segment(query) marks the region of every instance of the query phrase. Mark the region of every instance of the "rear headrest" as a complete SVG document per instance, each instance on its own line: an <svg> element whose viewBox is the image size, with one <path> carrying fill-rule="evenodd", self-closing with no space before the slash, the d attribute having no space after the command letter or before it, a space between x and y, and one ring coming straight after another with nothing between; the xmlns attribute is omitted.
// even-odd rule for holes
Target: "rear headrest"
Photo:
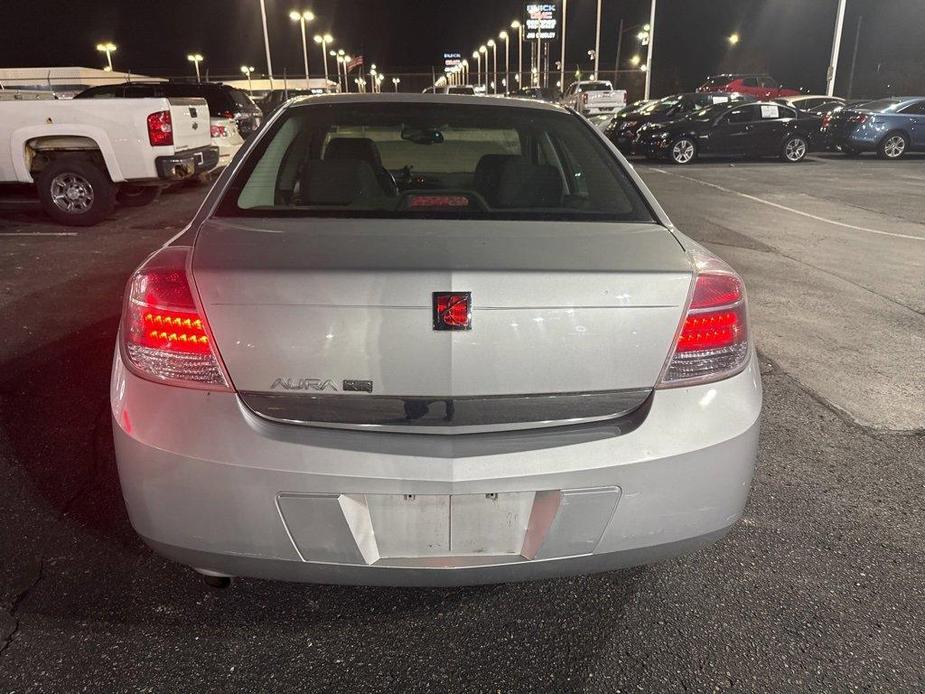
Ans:
<svg viewBox="0 0 925 694"><path fill-rule="evenodd" d="M324 160L358 160L365 161L375 167L381 167L381 157L378 147L370 138L334 138L328 144L324 153Z"/></svg>
<svg viewBox="0 0 925 694"><path fill-rule="evenodd" d="M532 164L522 157L515 157L503 163L498 189L496 206L504 208L562 207L563 184L559 171L553 166Z"/></svg>
<svg viewBox="0 0 925 694"><path fill-rule="evenodd" d="M486 154L479 159L474 174L473 187L481 195L494 207L497 203L498 190L504 165L509 161L523 158L517 155L495 154Z"/></svg>
<svg viewBox="0 0 925 694"><path fill-rule="evenodd" d="M302 204L319 205L346 205L381 196L382 192L376 180L372 167L365 161L344 159L342 160L310 160L307 164L302 178L300 196Z"/></svg>

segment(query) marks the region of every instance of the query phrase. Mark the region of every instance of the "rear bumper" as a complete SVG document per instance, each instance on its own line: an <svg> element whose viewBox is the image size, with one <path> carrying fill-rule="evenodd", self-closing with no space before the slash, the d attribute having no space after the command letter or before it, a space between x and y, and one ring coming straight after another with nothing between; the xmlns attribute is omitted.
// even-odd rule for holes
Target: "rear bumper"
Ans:
<svg viewBox="0 0 925 694"><path fill-rule="evenodd" d="M157 157L154 162L159 179L172 181L185 179L200 174L205 173L216 167L219 161L219 147L212 145L178 152L172 155Z"/></svg>
<svg viewBox="0 0 925 694"><path fill-rule="evenodd" d="M236 395L170 387L145 381L125 371L117 354L111 392L117 462L126 504L135 529L157 552L204 572L287 580L390 585L451 585L522 580L611 569L663 559L697 548L721 537L742 513L754 473L762 392L755 358L743 373L716 384L655 392L646 420L627 434L599 425L505 434L438 436L324 430L269 422L248 412ZM479 512L463 521L453 514L454 539L468 534L472 550L444 552L415 537L432 532L431 523L400 523L427 516L376 515L383 502L395 506L441 500L474 503ZM493 504L513 500L524 508L486 522ZM412 557L388 549L410 543L423 550Z"/></svg>

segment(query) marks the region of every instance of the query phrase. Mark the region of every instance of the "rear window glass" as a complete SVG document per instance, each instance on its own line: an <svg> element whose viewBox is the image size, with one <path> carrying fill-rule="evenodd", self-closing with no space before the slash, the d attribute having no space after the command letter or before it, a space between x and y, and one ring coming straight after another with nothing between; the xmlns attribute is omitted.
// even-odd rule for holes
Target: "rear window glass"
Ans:
<svg viewBox="0 0 925 694"><path fill-rule="evenodd" d="M165 87L166 95L174 97L204 98L207 102L210 114L214 117L236 111L234 102L226 90L211 88L203 88L194 84L188 85L172 84Z"/></svg>
<svg viewBox="0 0 925 694"><path fill-rule="evenodd" d="M354 103L347 105L319 104L292 108L264 135L229 186L219 206L219 216L257 216L429 217L611 221L650 221L652 217L637 188L594 130L582 120L568 113L496 106L467 106L417 103L403 104Z"/></svg>
<svg viewBox="0 0 925 694"><path fill-rule="evenodd" d="M467 95L474 95L476 90L471 86L452 86L448 88L448 94Z"/></svg>
<svg viewBox="0 0 925 694"><path fill-rule="evenodd" d="M593 82L589 83L585 83L579 86L580 91L608 91L612 90L611 84L606 82Z"/></svg>
<svg viewBox="0 0 925 694"><path fill-rule="evenodd" d="M893 111L902 101L895 99L882 99L865 103L861 107L865 110L873 111L877 112L882 111Z"/></svg>

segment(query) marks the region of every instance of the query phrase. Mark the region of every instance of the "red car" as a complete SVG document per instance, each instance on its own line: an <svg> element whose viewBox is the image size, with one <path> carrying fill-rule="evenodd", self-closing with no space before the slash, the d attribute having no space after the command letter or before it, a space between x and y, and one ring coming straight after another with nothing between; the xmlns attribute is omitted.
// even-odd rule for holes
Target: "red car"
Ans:
<svg viewBox="0 0 925 694"><path fill-rule="evenodd" d="M800 95L801 91L783 87L780 82L765 74L722 74L709 77L706 82L699 86L696 91L701 92L737 92L753 96L760 100L772 100L784 97Z"/></svg>

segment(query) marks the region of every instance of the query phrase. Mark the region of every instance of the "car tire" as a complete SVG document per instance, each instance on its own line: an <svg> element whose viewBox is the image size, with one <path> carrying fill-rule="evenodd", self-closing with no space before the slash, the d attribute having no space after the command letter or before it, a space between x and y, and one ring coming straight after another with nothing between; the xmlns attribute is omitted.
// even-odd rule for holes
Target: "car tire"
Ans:
<svg viewBox="0 0 925 694"><path fill-rule="evenodd" d="M697 156L697 147L695 142L691 138L683 137L673 141L669 150L668 155L673 164L684 165L689 164L695 160Z"/></svg>
<svg viewBox="0 0 925 694"><path fill-rule="evenodd" d="M119 205L130 207L142 207L150 204L159 198L161 191L160 187L150 186L144 186L122 185L116 196L116 200Z"/></svg>
<svg viewBox="0 0 925 694"><path fill-rule="evenodd" d="M893 131L888 133L879 143L877 151L878 155L881 159L892 160L898 160L904 157L909 148L909 139L904 133L897 131Z"/></svg>
<svg viewBox="0 0 925 694"><path fill-rule="evenodd" d="M104 220L114 209L116 198L116 187L110 180L106 172L87 158L79 156L62 156L51 161L39 174L36 180L39 198L43 209L54 221L67 226L92 226Z"/></svg>
<svg viewBox="0 0 925 694"><path fill-rule="evenodd" d="M787 137L784 142L781 149L780 156L781 160L790 163L800 163L805 157L809 147L808 140L803 136L798 134L794 134Z"/></svg>

